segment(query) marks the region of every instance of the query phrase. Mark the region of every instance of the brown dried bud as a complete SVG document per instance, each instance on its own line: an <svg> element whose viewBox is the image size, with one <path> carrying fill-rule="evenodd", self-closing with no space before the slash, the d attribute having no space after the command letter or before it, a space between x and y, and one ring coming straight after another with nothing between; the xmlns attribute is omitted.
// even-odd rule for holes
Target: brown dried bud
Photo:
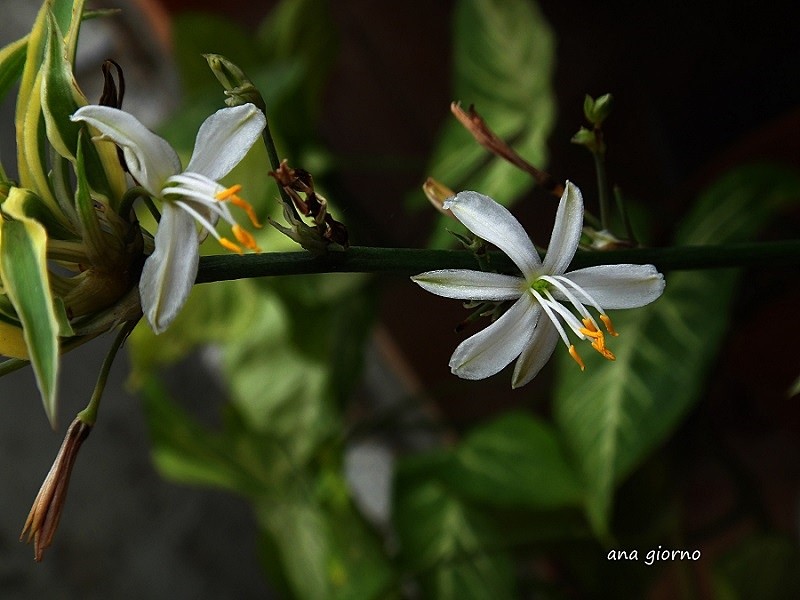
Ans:
<svg viewBox="0 0 800 600"><path fill-rule="evenodd" d="M37 562L42 561L44 550L50 546L58 526L66 497L71 473L80 447L91 431L91 426L76 418L69 427L58 454L36 497L21 534L20 541L27 535L26 542L34 541L34 557Z"/></svg>
<svg viewBox="0 0 800 600"><path fill-rule="evenodd" d="M483 119L471 105L465 112L458 102L451 102L451 112L475 139L480 144L491 152L531 175L537 184L558 198L563 194L564 188L563 184L554 179L550 174L538 169L525 160L494 132L490 129Z"/></svg>
<svg viewBox="0 0 800 600"><path fill-rule="evenodd" d="M309 172L302 169L289 167L287 160L282 160L278 170L268 173L280 184L287 196L291 199L293 206L284 207L286 213L298 211L302 216L313 218L314 227L310 228L297 218L290 219L291 228L295 235L290 235L283 226L277 228L309 250L319 252L319 246L317 242L323 242L323 247L332 243L347 249L349 242L347 230L343 224L335 220L327 211L327 200L315 191L313 178ZM309 235L317 239L309 241ZM304 228L310 231L300 231Z"/></svg>

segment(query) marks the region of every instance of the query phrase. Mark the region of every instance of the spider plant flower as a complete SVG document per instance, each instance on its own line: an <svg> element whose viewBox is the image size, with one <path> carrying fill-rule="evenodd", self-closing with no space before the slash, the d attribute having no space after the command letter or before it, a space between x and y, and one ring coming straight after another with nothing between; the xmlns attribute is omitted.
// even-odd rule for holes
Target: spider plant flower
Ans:
<svg viewBox="0 0 800 600"><path fill-rule="evenodd" d="M145 262L139 285L142 308L155 334L164 331L175 318L185 302L195 281L199 258L199 243L210 233L225 248L242 254L244 248L259 251L252 235L236 223L229 208L230 203L243 209L255 228L260 225L251 206L237 195L242 186L224 187L217 181L224 177L241 161L265 128L265 116L253 103L219 110L208 118L199 129L192 156L185 170L181 166L177 153L166 141L150 131L133 116L116 108L95 105L85 106L75 112L71 120L84 122L99 131L100 135L93 139L113 141L122 151L130 174L151 197L161 202L161 215L155 238L155 249ZM230 224L236 242L221 236L215 228L220 218ZM197 222L202 227L198 233Z"/></svg>
<svg viewBox="0 0 800 600"><path fill-rule="evenodd" d="M614 360L614 355L606 346L605 335L618 336L605 310L641 307L657 299L664 291L664 278L653 266L625 264L596 266L565 273L576 252L583 224L583 200L579 189L568 181L559 204L550 243L543 262L522 226L507 209L488 197L472 191L461 192L443 205L474 234L495 245L509 256L522 273L522 277L488 272L454 269L430 271L411 278L425 290L444 297L477 301L514 302L506 312L486 328L462 342L453 353L449 364L454 374L464 379L481 379L494 375L517 358L512 381L512 387L520 387L535 377L552 354L560 339L583 371L584 365L572 339L586 342L606 359Z"/></svg>

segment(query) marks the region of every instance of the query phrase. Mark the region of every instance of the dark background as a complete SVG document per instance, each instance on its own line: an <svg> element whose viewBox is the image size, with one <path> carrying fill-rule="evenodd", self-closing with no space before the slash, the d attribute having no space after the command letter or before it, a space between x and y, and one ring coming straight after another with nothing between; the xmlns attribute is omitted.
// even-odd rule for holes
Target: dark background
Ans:
<svg viewBox="0 0 800 600"><path fill-rule="evenodd" d="M739 163L768 159L800 167L800 27L791 2L592 2L544 0L539 3L558 38L555 86L559 108L548 168L555 176L579 182L589 203L593 195L594 175L588 153L568 142L582 122L583 94L614 93L616 103L606 127L609 176L653 215L655 243L664 243L703 185ZM4 597L123 598L265 597L255 551L255 532L244 503L223 494L179 487L159 479L149 462L146 430L137 400L121 392L125 368L121 359L110 382L99 421L78 462L59 534L43 565L33 565L31 550L15 541L30 504L61 440L49 431L29 371L17 373L0 381L0 595ZM439 126L449 117L450 15L454 2L338 0L332 4L342 45L326 95L320 134L344 165L337 184L344 211L359 215L355 244L420 245L430 219L405 215L402 198L425 179L424 165ZM706 443L711 436L729 450L764 507L769 524L797 538L800 470L800 410L785 392L800 372L794 327L800 289L795 272L765 267L748 274L725 349L714 369L710 391L665 448L680 473L689 526L703 527L731 503L731 482ZM410 387L430 390L430 401L456 432L492 414L547 393L546 383L511 393L507 372L483 382L465 384L448 374L447 359L460 338L451 329L465 315L458 305L420 292L403 281L388 281L380 321L387 328ZM64 375L74 368L79 375L62 378L62 416L83 406L106 346L102 340L67 357ZM274 2L163 1L164 17L188 9L212 10L253 28ZM546 240L553 217L543 207L544 194L535 190L514 209L535 240ZM796 211L765 233L773 239L796 237L800 219ZM715 545L723 547L747 526L746 520L725 531ZM393 168L371 168L363 157L384 158ZM144 14L159 15L149 3ZM157 38L144 51L157 50Z"/></svg>

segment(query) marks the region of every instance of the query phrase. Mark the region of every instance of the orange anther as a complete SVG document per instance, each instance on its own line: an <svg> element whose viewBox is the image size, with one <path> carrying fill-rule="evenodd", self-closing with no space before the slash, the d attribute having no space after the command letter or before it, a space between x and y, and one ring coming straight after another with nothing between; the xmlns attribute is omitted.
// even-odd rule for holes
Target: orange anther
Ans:
<svg viewBox="0 0 800 600"><path fill-rule="evenodd" d="M615 330L612 323L610 318L606 314L601 314L600 317L601 320L604 324L609 334L615 337L619 335Z"/></svg>
<svg viewBox="0 0 800 600"><path fill-rule="evenodd" d="M226 200L240 191L243 187L239 184L236 184L216 194L215 199L222 201Z"/></svg>
<svg viewBox="0 0 800 600"><path fill-rule="evenodd" d="M581 371L585 371L585 365L578 353L574 345L570 345L569 350L570 355L580 367Z"/></svg>
<svg viewBox="0 0 800 600"><path fill-rule="evenodd" d="M247 231L237 224L232 227L232 231L238 241L247 248L256 252L261 252L261 250L257 244L253 236Z"/></svg>
<svg viewBox="0 0 800 600"><path fill-rule="evenodd" d="M253 208L250 204L240 197L236 195L232 195L229 199L231 203L240 208L244 210L254 227L261 228L262 226L257 217Z"/></svg>
<svg viewBox="0 0 800 600"><path fill-rule="evenodd" d="M258 219L252 206L246 201L237 195L242 188L241 184L236 184L216 194L215 197L218 201L228 201L234 205L244 210L254 227L261 228L262 226Z"/></svg>
<svg viewBox="0 0 800 600"><path fill-rule="evenodd" d="M242 249L237 245L225 238L220 238L219 241L220 244L227 249L237 253L238 254L243 254Z"/></svg>

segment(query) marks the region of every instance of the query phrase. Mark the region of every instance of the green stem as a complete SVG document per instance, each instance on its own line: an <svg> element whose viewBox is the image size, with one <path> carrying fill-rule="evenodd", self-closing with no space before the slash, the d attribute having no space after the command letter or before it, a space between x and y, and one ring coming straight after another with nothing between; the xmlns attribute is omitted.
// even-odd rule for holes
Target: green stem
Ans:
<svg viewBox="0 0 800 600"><path fill-rule="evenodd" d="M266 113L266 109L262 109L265 119L265 125L262 136L266 149L271 168L273 172L277 171L280 166L280 160L269 124L269 120ZM292 212L293 216L300 220L299 216L293 202L281 185L276 179L276 184L283 204Z"/></svg>
<svg viewBox="0 0 800 600"><path fill-rule="evenodd" d="M127 219L130 212L136 199L140 197L145 198L149 198L149 193L142 186L134 186L125 192L119 206L119 215L126 219Z"/></svg>
<svg viewBox="0 0 800 600"><path fill-rule="evenodd" d="M599 128L595 128L595 133L600 147L592 152L596 174L600 212L600 219L602 230L610 231L611 207L612 205L608 189L607 176L605 164L605 151L603 145L602 132Z"/></svg>
<svg viewBox="0 0 800 600"><path fill-rule="evenodd" d="M85 408L77 414L76 418L92 428L96 422L98 409L111 367L120 348L138 322L138 320L126 321L115 338L104 360L93 392L89 402Z"/></svg>
<svg viewBox="0 0 800 600"><path fill-rule="evenodd" d="M436 269L480 269L477 260L470 251L396 248L352 247L345 251L331 251L323 255L316 255L306 252L275 252L245 255L217 255L201 257L197 283L269 276L340 272L383 273L398 275L410 275ZM570 265L570 270L604 264L653 264L661 271L759 266L788 266L800 265L800 239L775 242L729 244L717 246L693 246L625 249L601 252L578 252ZM501 272L512 273L519 272L505 253L489 252L492 267Z"/></svg>

